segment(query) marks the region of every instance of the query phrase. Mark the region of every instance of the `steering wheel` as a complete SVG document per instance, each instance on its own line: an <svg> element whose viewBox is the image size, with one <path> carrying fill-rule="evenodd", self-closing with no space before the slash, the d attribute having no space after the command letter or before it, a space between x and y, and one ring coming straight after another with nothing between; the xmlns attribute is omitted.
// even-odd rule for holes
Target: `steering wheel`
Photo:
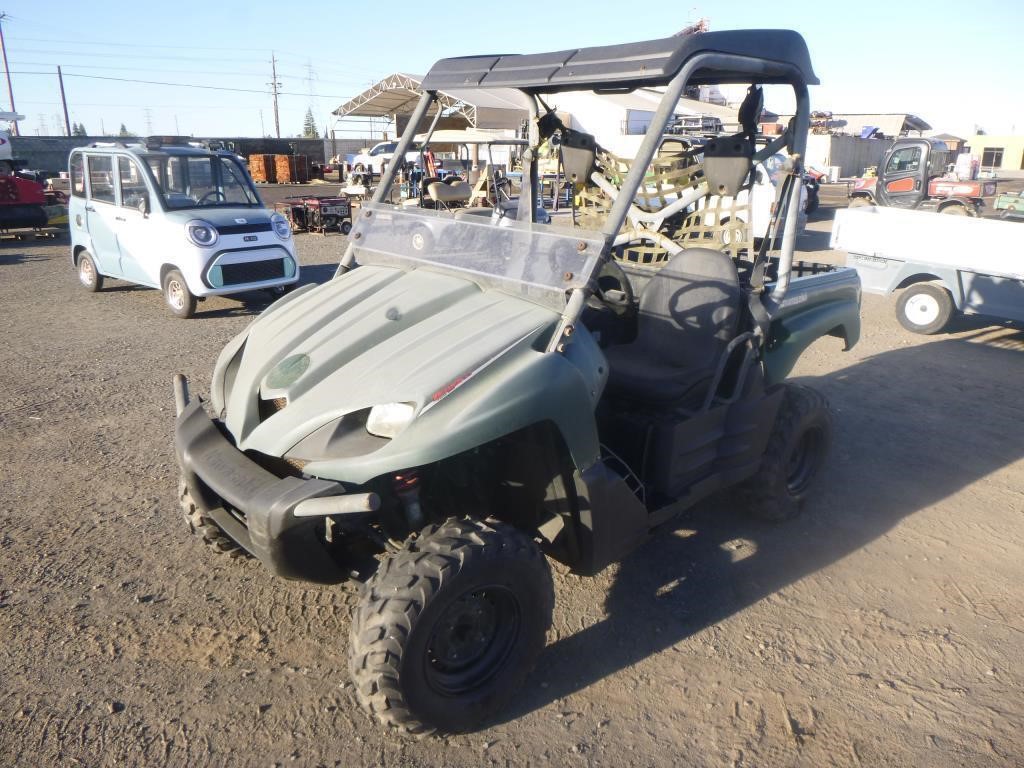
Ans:
<svg viewBox="0 0 1024 768"><path fill-rule="evenodd" d="M198 204L203 204L206 200L212 196L216 196L220 198L225 202L227 202L226 194L219 190L215 189L211 190L205 194L198 200Z"/></svg>
<svg viewBox="0 0 1024 768"><path fill-rule="evenodd" d="M607 308L620 317L625 317L631 314L635 310L634 293L628 277L616 260L612 256L603 263L596 277L594 293L587 300L588 305L596 309Z"/></svg>

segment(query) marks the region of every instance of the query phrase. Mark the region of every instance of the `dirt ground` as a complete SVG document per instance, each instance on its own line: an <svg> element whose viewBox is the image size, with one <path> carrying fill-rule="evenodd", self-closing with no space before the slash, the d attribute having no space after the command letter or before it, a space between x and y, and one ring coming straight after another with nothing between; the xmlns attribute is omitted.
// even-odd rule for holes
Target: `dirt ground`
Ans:
<svg viewBox="0 0 1024 768"><path fill-rule="evenodd" d="M795 376L827 394L834 411L837 439L820 491L799 520L776 526L750 522L725 494L708 501L619 565L590 580L556 571L556 621L538 666L509 712L477 734L415 741L388 736L357 707L346 673L348 614L356 592L274 580L254 561L219 559L187 532L176 506L170 375L183 371L204 394L217 353L265 304L261 298L207 300L196 320L172 320L158 293L114 282L96 296L80 290L63 243L0 244L0 305L4 329L0 385L0 764L17 766L236 765L368 766L379 765L1007 766L1024 764L1024 407L1024 329L960 319L950 333L925 338L904 332L894 321L892 298L864 297L862 341L846 354L837 339L821 339L801 360ZM327 280L344 242L340 236L298 235L305 280ZM827 210L801 243L808 252L827 248Z"/></svg>

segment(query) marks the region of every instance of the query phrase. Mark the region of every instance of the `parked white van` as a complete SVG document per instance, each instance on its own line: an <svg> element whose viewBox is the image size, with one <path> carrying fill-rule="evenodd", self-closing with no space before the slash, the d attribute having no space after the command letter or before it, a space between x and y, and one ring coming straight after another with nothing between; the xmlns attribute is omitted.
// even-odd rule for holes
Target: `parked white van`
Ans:
<svg viewBox="0 0 1024 768"><path fill-rule="evenodd" d="M205 149L170 139L147 139L144 144L95 144L71 151L69 162L70 180L69 217L73 262L82 284L91 292L101 289L104 276L161 289L172 314L185 319L194 313L198 298L263 289L282 292L298 281L299 269L288 220L264 207L247 172L232 153Z"/></svg>

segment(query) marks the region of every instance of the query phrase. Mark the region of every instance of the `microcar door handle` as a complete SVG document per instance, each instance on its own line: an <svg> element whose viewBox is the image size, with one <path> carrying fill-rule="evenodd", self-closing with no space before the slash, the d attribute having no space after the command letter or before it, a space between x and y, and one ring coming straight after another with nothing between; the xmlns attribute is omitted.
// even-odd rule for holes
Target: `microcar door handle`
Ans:
<svg viewBox="0 0 1024 768"><path fill-rule="evenodd" d="M124 222L127 220L124 217L116 216L115 216L115 221Z"/></svg>
<svg viewBox="0 0 1024 768"><path fill-rule="evenodd" d="M88 205L84 207L87 212L95 212L95 208L92 206Z"/></svg>

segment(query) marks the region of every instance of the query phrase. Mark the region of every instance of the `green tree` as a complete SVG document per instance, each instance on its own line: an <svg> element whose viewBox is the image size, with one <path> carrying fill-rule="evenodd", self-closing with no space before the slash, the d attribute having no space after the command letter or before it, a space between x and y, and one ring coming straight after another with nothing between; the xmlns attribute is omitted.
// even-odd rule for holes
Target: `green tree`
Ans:
<svg viewBox="0 0 1024 768"><path fill-rule="evenodd" d="M302 136L305 138L318 138L319 134L311 108L308 108L304 119Z"/></svg>
<svg viewBox="0 0 1024 768"><path fill-rule="evenodd" d="M129 131L128 131L124 123L122 123L119 130L117 135L120 137L132 137L137 135Z"/></svg>
<svg viewBox="0 0 1024 768"><path fill-rule="evenodd" d="M79 123L72 123L72 136L83 137L88 136L88 133L83 124Z"/></svg>

